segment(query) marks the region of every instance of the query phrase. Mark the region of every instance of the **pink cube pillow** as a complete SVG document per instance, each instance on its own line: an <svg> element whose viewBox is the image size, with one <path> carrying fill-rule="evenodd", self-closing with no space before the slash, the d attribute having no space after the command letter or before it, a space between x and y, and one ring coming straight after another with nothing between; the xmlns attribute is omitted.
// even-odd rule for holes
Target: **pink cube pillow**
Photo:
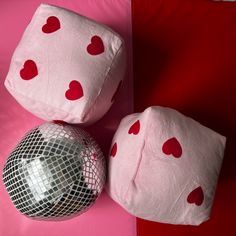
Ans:
<svg viewBox="0 0 236 236"><path fill-rule="evenodd" d="M21 40L14 53L6 80L5 85L9 91L23 107L37 116L46 120L62 120L69 123L79 123L84 124L93 123L104 115L110 107L119 88L120 88L125 70L125 47L122 38L116 33L109 28L85 17L65 9L44 4L41 4L36 11L30 23L26 29Z"/></svg>
<svg viewBox="0 0 236 236"><path fill-rule="evenodd" d="M113 139L109 163L109 171L107 191L112 198L129 212L135 216L149 220L166 223L198 225L209 218L222 161L226 139L217 133L203 126L189 117L187 117L172 109L157 106L148 108L142 113L129 115L122 120L116 133Z"/></svg>

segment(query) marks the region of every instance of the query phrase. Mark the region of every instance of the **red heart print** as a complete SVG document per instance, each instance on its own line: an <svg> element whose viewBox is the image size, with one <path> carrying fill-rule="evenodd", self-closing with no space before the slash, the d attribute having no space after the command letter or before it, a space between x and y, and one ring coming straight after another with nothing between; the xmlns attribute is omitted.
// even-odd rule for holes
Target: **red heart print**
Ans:
<svg viewBox="0 0 236 236"><path fill-rule="evenodd" d="M63 125L61 126L68 124L68 123L62 120L53 120L53 123L60 125Z"/></svg>
<svg viewBox="0 0 236 236"><path fill-rule="evenodd" d="M118 85L116 90L112 97L111 102L113 102L116 96L120 89L122 84L122 80L121 80Z"/></svg>
<svg viewBox="0 0 236 236"><path fill-rule="evenodd" d="M48 34L51 33L52 33L60 29L61 25L60 27L60 22L58 18L54 16L49 16L51 17L48 17L45 25L43 25L42 30L43 32Z"/></svg>
<svg viewBox="0 0 236 236"><path fill-rule="evenodd" d="M117 152L117 143L114 143L113 147L112 147L110 155L113 157L115 157Z"/></svg>
<svg viewBox="0 0 236 236"><path fill-rule="evenodd" d="M163 153L165 153L167 155L171 155L171 154L176 158L177 158L181 157L182 153L182 148L179 142L178 141L175 137L169 139L163 144L162 149Z"/></svg>
<svg viewBox="0 0 236 236"><path fill-rule="evenodd" d="M128 132L128 134L138 135L137 134L139 133L140 129L140 122L138 119L130 128Z"/></svg>
<svg viewBox="0 0 236 236"><path fill-rule="evenodd" d="M200 206L203 202L204 198L204 194L202 188L199 186L190 193L187 198L188 203L193 204L193 203L197 205L198 206Z"/></svg>
<svg viewBox="0 0 236 236"><path fill-rule="evenodd" d="M35 62L32 60L29 60L25 61L23 68L20 71L20 75L23 80L30 80L37 76L38 74L37 66Z"/></svg>
<svg viewBox="0 0 236 236"><path fill-rule="evenodd" d="M98 36L96 35L91 38L91 42L87 47L87 52L92 55L98 55L104 52L104 45L102 39Z"/></svg>
<svg viewBox="0 0 236 236"><path fill-rule="evenodd" d="M71 81L69 85L69 89L66 91L65 95L68 100L75 100L79 99L84 96L83 91L83 89L80 83L81 82L79 82L75 80Z"/></svg>

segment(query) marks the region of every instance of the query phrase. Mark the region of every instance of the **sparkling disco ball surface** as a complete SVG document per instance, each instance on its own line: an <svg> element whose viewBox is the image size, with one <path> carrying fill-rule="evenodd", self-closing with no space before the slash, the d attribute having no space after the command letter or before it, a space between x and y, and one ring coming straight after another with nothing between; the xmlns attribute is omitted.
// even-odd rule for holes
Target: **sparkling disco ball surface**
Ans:
<svg viewBox="0 0 236 236"><path fill-rule="evenodd" d="M99 147L92 137L82 129L68 125L51 123L46 123L28 132L10 155L6 162L3 172L3 180L12 201L17 209L22 213L29 217L44 220L53 220L64 219L85 212L95 201L104 187L106 166L104 157Z"/></svg>

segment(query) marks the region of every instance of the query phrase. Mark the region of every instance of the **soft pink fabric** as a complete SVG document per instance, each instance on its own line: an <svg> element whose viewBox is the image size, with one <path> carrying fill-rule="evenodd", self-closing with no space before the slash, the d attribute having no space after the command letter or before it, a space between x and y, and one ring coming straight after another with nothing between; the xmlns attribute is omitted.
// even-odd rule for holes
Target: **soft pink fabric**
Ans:
<svg viewBox="0 0 236 236"><path fill-rule="evenodd" d="M84 214L67 221L57 222L46 222L34 221L23 216L16 211L3 185L2 180L0 180L0 235L9 236L49 236L76 236L81 235L92 236L96 235L111 236L129 236L136 235L135 222L135 218L126 212L114 202L104 192L92 208ZM0 52L0 158L0 164L1 174L4 163L7 157L26 132L43 122L21 107L9 93L4 86L4 81L8 71L12 55L24 31L38 6L42 2L39 0L23 0L19 1L11 0L2 0L0 3L0 33L1 37ZM128 53L128 70L121 89L114 104L104 118L97 122L96 125L89 128L90 133L94 136L106 154L110 144L112 136L121 118L126 115L132 112L132 87L131 52L131 4L129 0L119 0L115 1L105 0L70 0L66 1L62 0L51 0L44 3L53 4L73 10L81 14L107 25L116 31L124 38Z"/></svg>
<svg viewBox="0 0 236 236"><path fill-rule="evenodd" d="M106 113L114 101L113 97L119 85L123 80L126 62L125 47L123 40L120 36L109 28L68 10L50 5L41 4L36 11L13 55L9 71L5 83L5 85L9 91L23 107L40 118L47 120L62 120L68 123L76 123L89 124L95 122Z"/></svg>
<svg viewBox="0 0 236 236"><path fill-rule="evenodd" d="M108 183L107 190L111 197L129 212L141 218L164 223L198 225L209 218L224 152L226 138L207 128L190 118L186 117L173 109L161 107L150 107L142 113L129 115L122 120L118 129L113 139L109 162Z"/></svg>

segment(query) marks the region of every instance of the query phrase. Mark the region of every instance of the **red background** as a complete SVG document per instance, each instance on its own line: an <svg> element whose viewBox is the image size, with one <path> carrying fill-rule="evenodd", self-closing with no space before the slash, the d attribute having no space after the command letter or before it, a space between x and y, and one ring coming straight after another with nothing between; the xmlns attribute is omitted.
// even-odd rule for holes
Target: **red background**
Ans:
<svg viewBox="0 0 236 236"><path fill-rule="evenodd" d="M235 155L236 109L236 3L222 3L204 0L133 0L132 4L133 22L134 103L136 112L140 112L149 106L154 105L168 106L174 108L227 137L225 156L210 220L199 226L179 226L156 223L138 219L137 224L138 236L167 235L228 235L236 235L236 230L234 226L236 206L236 160Z"/></svg>

